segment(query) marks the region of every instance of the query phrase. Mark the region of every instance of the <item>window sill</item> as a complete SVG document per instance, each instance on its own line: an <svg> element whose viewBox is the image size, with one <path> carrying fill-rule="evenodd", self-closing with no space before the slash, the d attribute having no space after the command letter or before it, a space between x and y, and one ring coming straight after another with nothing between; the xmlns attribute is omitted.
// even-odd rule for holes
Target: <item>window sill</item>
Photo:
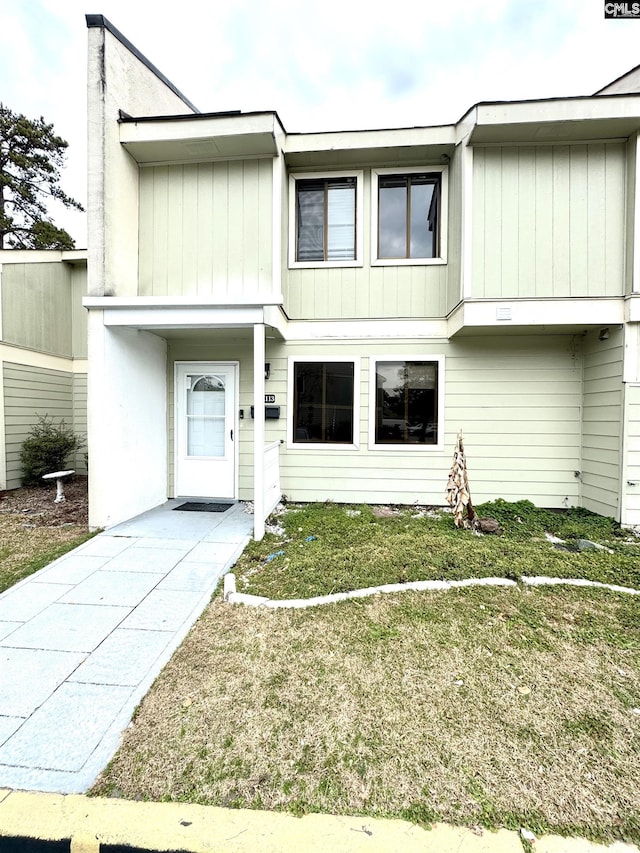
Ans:
<svg viewBox="0 0 640 853"><path fill-rule="evenodd" d="M287 449L292 450L298 450L325 451L329 450L348 451L357 451L360 449L358 444L346 444L326 442L321 443L303 442L296 443L288 441L287 444Z"/></svg>
<svg viewBox="0 0 640 853"><path fill-rule="evenodd" d="M363 262L358 260L352 261L315 261L303 262L289 261L288 268L291 269L315 269L338 268L358 268L363 266Z"/></svg>
<svg viewBox="0 0 640 853"><path fill-rule="evenodd" d="M447 261L446 258L433 258L387 259L380 259L376 258L371 260L371 266L433 266L446 265Z"/></svg>
<svg viewBox="0 0 640 853"><path fill-rule="evenodd" d="M434 444L420 444L416 443L410 444L381 444L369 443L368 448L371 451L398 452L402 453L413 452L427 453L444 452L445 448L444 443Z"/></svg>

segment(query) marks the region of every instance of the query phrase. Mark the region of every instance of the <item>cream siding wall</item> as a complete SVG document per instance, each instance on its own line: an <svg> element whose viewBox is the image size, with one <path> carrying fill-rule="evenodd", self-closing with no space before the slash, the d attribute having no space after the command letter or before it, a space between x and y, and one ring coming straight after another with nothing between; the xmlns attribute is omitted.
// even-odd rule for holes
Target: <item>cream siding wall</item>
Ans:
<svg viewBox="0 0 640 853"><path fill-rule="evenodd" d="M619 519L623 394L622 374L623 368L623 335L621 330L611 330L609 340L599 341L597 332L591 332L585 337L583 347L583 403L582 426L582 457L581 470L583 506L591 511Z"/></svg>
<svg viewBox="0 0 640 853"><path fill-rule="evenodd" d="M625 239L625 295L633 292L634 274L636 216L635 212L636 202L636 171L638 167L637 158L637 136L633 135L628 141L626 147L626 201L625 208L626 216Z"/></svg>
<svg viewBox="0 0 640 853"><path fill-rule="evenodd" d="M223 301L272 292L272 161L268 159L143 168L140 172L140 223L139 296L181 296L216 297Z"/></svg>
<svg viewBox="0 0 640 853"><path fill-rule="evenodd" d="M73 426L73 377L71 372L39 368L21 364L13 364L5 362L3 368L5 427L6 442L5 447L7 479L7 488L18 488L21 484L22 471L20 460L20 452L23 442L40 416L48 415L58 422L63 419L67 425Z"/></svg>
<svg viewBox="0 0 640 853"><path fill-rule="evenodd" d="M351 356L360 356L360 381L359 450L343 450L328 446L321 450L281 448L281 479L283 492L292 500L354 502L443 503L457 429L463 428L469 460L471 492L476 502L500 497L510 500L526 498L542 506L560 507L579 504L579 481L575 476L580 457L581 360L575 353L574 341L568 336L469 338L460 341L358 342L272 343L267 352L272 374L266 385L267 393L274 393L284 415L279 422L267 422L267 440L286 437L287 356L325 355L329 361ZM368 450L369 355L445 355L445 451Z"/></svg>
<svg viewBox="0 0 640 853"><path fill-rule="evenodd" d="M25 264L4 264L2 271L2 321L3 341L47 353L68 357L72 356L71 277L69 265L59 263L29 263Z"/></svg>
<svg viewBox="0 0 640 853"><path fill-rule="evenodd" d="M446 314L452 311L462 298L461 282L462 268L462 160L464 153L464 146L458 145L450 161L449 178L448 255L446 285Z"/></svg>
<svg viewBox="0 0 640 853"><path fill-rule="evenodd" d="M371 266L371 170L367 168L364 172L364 193L363 210L357 213L364 219L363 266L342 268L287 269L283 282L284 306L288 316L292 319L418 318L446 316L448 305L446 264L408 266ZM283 211L284 228L288 230L288 205ZM450 205L448 228L454 215ZM455 248L449 247L449 258ZM449 186L449 200L453 192Z"/></svg>
<svg viewBox="0 0 640 853"><path fill-rule="evenodd" d="M624 294L625 254L625 188L626 152L624 143L509 147L479 147L474 150L473 261L473 297L524 297L615 296Z"/></svg>
<svg viewBox="0 0 640 853"><path fill-rule="evenodd" d="M625 460L623 476L624 523L631 525L640 525L640 383L631 383L626 386L625 398Z"/></svg>

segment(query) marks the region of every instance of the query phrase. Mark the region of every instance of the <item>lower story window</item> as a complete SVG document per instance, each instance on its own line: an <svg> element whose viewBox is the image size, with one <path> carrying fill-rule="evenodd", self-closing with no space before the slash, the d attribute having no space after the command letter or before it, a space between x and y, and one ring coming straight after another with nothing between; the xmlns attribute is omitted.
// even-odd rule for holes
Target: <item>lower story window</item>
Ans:
<svg viewBox="0 0 640 853"><path fill-rule="evenodd" d="M322 443L353 444L354 434L354 362L342 362L296 361L293 365L293 443Z"/></svg>
<svg viewBox="0 0 640 853"><path fill-rule="evenodd" d="M440 440L440 404L439 400L440 360L375 360L375 402L374 423L375 445L438 445Z"/></svg>

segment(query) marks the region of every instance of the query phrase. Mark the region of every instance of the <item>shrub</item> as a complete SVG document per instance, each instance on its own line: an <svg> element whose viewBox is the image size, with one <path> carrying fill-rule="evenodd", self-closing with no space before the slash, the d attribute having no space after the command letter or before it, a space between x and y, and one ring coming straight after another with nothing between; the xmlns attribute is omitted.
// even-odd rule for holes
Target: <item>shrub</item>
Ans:
<svg viewBox="0 0 640 853"><path fill-rule="evenodd" d="M42 476L48 473L52 473L64 469L68 457L82 447L84 443L62 419L57 425L49 415L39 416L37 424L33 426L23 444L20 456L23 470L23 485L43 485Z"/></svg>

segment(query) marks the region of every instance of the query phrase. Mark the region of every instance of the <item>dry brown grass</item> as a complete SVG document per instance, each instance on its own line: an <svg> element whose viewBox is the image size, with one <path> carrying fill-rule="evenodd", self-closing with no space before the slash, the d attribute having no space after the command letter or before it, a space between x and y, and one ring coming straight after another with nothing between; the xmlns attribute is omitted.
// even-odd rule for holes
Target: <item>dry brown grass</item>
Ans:
<svg viewBox="0 0 640 853"><path fill-rule="evenodd" d="M88 536L87 519L87 477L77 477L65 487L66 502L54 504L55 485L42 488L25 488L3 493L0 502L0 592L16 583Z"/></svg>
<svg viewBox="0 0 640 853"><path fill-rule="evenodd" d="M600 592L518 589L471 590L379 597L304 611L265 611L213 602L142 704L116 758L98 782L95 792L135 798L185 800L211 804L339 813L395 814L421 821L437 817L454 823L522 825L638 840L640 831L640 695L640 601Z"/></svg>

